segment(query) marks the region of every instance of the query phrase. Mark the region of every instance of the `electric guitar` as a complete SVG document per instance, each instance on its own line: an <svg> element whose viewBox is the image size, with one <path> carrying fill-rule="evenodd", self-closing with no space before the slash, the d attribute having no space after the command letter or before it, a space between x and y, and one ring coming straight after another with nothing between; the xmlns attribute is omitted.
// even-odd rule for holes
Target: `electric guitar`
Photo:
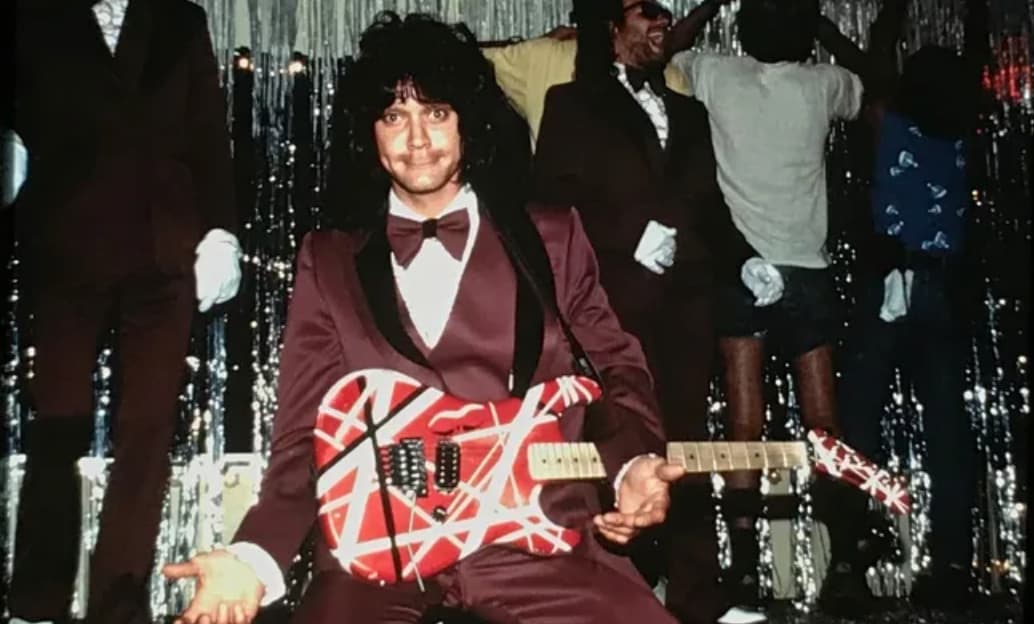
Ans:
<svg viewBox="0 0 1034 624"><path fill-rule="evenodd" d="M585 377L565 376L531 387L524 397L475 404L457 399L395 371L368 368L345 376L327 392L319 408L314 433L320 525L332 553L346 572L369 582L390 584L430 577L487 545L504 545L540 555L568 553L581 539L581 531L553 524L544 513L538 500L545 483L606 478L602 461L592 442L564 442L558 422L565 410L594 401L602 394L596 382ZM810 432L811 454L805 442L757 443L668 443L667 458L693 472L791 468L813 463L818 470L862 487L897 513L908 512L908 490L898 481L823 432Z"/></svg>

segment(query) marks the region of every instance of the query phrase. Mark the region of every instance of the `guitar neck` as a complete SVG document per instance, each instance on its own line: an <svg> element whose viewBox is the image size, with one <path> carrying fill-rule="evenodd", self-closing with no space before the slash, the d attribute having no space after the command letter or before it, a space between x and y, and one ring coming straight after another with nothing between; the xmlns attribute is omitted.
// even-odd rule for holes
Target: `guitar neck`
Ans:
<svg viewBox="0 0 1034 624"><path fill-rule="evenodd" d="M739 470L786 469L808 464L807 448L805 442L672 442L667 444L667 460L681 466L691 473L720 472ZM606 474L602 460L594 444L586 442L572 443L535 443L528 446L528 458L531 477L538 481L596 480L605 478Z"/></svg>
<svg viewBox="0 0 1034 624"><path fill-rule="evenodd" d="M760 470L793 468L807 465L809 460L806 442L672 442L667 444L667 458L669 462L684 467L689 473L720 472L743 470Z"/></svg>

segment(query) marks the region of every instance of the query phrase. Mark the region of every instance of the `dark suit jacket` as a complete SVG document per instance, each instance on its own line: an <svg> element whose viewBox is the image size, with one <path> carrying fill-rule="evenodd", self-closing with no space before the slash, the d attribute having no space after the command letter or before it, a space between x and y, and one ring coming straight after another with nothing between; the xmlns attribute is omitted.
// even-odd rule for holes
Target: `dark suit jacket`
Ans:
<svg viewBox="0 0 1034 624"><path fill-rule="evenodd" d="M732 244L738 236L717 184L714 157L706 109L700 102L666 89L664 100L670 124L666 148L662 148L648 116L615 77L595 82L570 82L549 89L535 154L534 195L539 200L577 206L599 259L603 284L618 310L650 310L664 304L667 297L708 291L715 271L728 269L744 251ZM663 276L658 277L634 261L633 254L646 225L651 219L678 229L676 264Z"/></svg>
<svg viewBox="0 0 1034 624"><path fill-rule="evenodd" d="M246 515L234 539L259 544L285 571L317 518L313 464L313 430L320 400L333 383L352 371L368 368L390 368L458 396L480 400L507 398L504 376L492 383L473 388L451 371L431 369L405 327L389 262L390 249L383 231L349 232L329 230L307 234L300 251L280 366L278 404L270 458L258 502ZM600 286L595 258L576 213L570 209L533 207L530 220L519 215L509 221L482 217L481 229L511 241L509 249L517 246L544 293L554 293L556 306L602 375L606 401L593 413L595 440L611 480L628 459L645 452L663 452L661 427L644 356L635 338L622 331ZM459 335L465 342L469 360L509 350L516 334L537 335L530 357L515 357L514 376L533 384L573 371L571 352L553 315L518 286L514 296L514 269L506 261L502 274L508 279L487 279L473 257L465 271L456 303L463 301L470 279L476 279L476 313L454 309L441 344ZM594 487L575 484L546 489L542 506L554 521L567 526L581 526L600 506ZM573 440L584 439L585 410L571 409L560 420L566 438ZM515 318L512 332L499 331L490 337L472 326L456 327L457 316L475 320L469 323L494 324L497 318ZM590 538L585 548L616 568L635 575L627 560L605 553ZM318 570L340 569L321 540L317 540L316 563ZM515 301L515 310L499 311L497 301ZM499 283L510 291L494 293L490 289ZM485 385L494 385L496 396L486 396Z"/></svg>
<svg viewBox="0 0 1034 624"><path fill-rule="evenodd" d="M210 227L236 231L230 151L224 104L204 10L188 0L131 0L114 58L106 46L89 2L77 0L26 0L18 5L16 46L14 127L24 141L29 154L28 176L14 207L25 246L47 268L93 276L122 268L131 253L169 273L190 272L196 244Z"/></svg>

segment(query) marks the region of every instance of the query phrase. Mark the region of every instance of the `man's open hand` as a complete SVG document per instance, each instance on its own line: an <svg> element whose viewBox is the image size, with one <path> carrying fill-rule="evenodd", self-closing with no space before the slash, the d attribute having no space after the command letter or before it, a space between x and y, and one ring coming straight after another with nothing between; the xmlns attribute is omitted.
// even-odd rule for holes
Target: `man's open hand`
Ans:
<svg viewBox="0 0 1034 624"><path fill-rule="evenodd" d="M626 544L644 528L662 523L670 506L669 485L686 474L685 469L680 466L668 463L660 457L643 456L634 460L625 473L617 487L617 510L594 516L594 523L601 534L609 540L619 544Z"/></svg>
<svg viewBox="0 0 1034 624"><path fill-rule="evenodd" d="M185 562L164 565L162 575L171 580L194 578L197 582L195 595L189 606L176 620L176 624L249 624L256 615L265 589L251 567L226 550L216 550L209 553L200 554Z"/></svg>

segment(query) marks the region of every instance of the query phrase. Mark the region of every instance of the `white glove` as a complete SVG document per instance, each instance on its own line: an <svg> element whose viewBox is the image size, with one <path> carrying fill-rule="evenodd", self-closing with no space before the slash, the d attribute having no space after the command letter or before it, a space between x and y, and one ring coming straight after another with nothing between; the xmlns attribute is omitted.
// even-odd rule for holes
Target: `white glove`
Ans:
<svg viewBox="0 0 1034 624"><path fill-rule="evenodd" d="M28 153L19 135L11 130L5 130L0 138L0 145L3 151L3 164L0 171L3 171L4 179L0 185L2 189L0 200L0 205L5 206L10 205L16 197L27 175L28 161Z"/></svg>
<svg viewBox="0 0 1034 624"><path fill-rule="evenodd" d="M663 225L656 221L652 220L648 222L634 253L634 259L653 273L660 275L673 265L676 252L676 229Z"/></svg>
<svg viewBox="0 0 1034 624"><path fill-rule="evenodd" d="M743 283L752 293L755 297L755 306L761 307L771 305L780 299L784 290L784 282L781 274L775 266L760 257L756 256L747 260L741 268L741 279Z"/></svg>
<svg viewBox="0 0 1034 624"><path fill-rule="evenodd" d="M237 292L241 281L240 261L241 253L237 238L232 234L220 228L214 228L208 232L196 248L196 260L194 266L196 281L196 293L199 303L198 310L203 313L209 310L212 306L230 300Z"/></svg>
<svg viewBox="0 0 1034 624"><path fill-rule="evenodd" d="M899 269L894 269L885 276L884 283L884 293L882 305L879 314L880 319L889 323L907 314L909 305L910 296L914 274L912 270L906 270L903 275Z"/></svg>

